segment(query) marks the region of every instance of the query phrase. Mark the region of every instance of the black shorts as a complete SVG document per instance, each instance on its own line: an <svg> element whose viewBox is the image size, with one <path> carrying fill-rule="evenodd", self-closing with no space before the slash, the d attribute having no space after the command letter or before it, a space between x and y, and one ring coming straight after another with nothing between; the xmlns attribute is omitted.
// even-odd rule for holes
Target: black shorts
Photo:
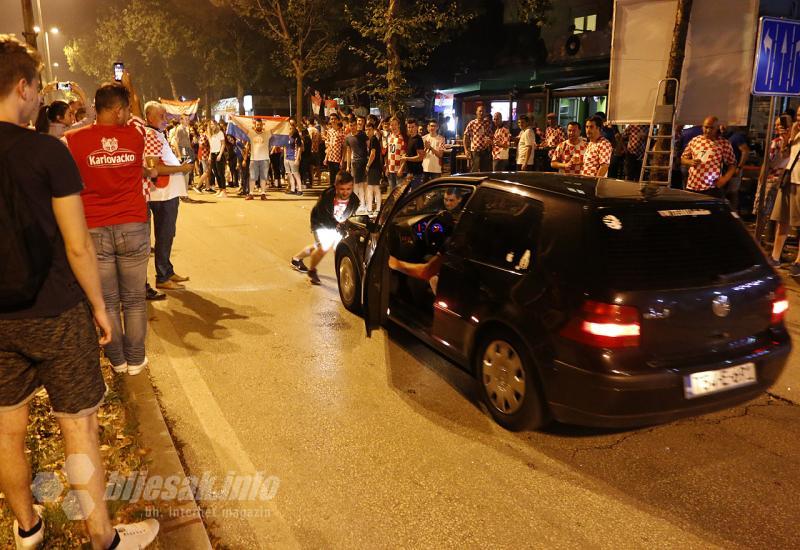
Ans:
<svg viewBox="0 0 800 550"><path fill-rule="evenodd" d="M366 172L366 162L353 162L351 166L351 175L353 178L355 183L363 183L367 181Z"/></svg>
<svg viewBox="0 0 800 550"><path fill-rule="evenodd" d="M94 413L102 404L106 389L100 365L100 352L95 324L87 303L83 301L57 317L11 320L0 319L0 411L16 409L30 402L42 386L46 389L55 416L76 417L84 416Z"/></svg>
<svg viewBox="0 0 800 550"><path fill-rule="evenodd" d="M367 185L380 185L381 177L381 171L378 169L374 169L370 168L367 172Z"/></svg>

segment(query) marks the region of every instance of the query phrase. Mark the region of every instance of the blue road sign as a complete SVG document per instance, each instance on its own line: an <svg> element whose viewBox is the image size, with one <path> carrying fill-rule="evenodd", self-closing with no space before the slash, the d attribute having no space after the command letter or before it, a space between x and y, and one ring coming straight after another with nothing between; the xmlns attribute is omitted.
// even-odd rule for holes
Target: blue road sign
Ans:
<svg viewBox="0 0 800 550"><path fill-rule="evenodd" d="M800 95L800 21L787 20L767 17L762 17L760 21L754 69L752 92L754 95L781 96Z"/></svg>

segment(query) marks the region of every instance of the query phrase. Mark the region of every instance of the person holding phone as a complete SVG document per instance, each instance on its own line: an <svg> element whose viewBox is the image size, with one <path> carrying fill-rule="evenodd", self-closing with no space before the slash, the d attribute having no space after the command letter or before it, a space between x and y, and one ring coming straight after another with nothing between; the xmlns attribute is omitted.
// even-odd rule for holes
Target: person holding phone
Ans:
<svg viewBox="0 0 800 550"><path fill-rule="evenodd" d="M44 105L40 108L35 125L36 130L41 133L46 133L55 137L61 139L68 130L78 129L90 125L95 121L96 115L93 107L86 107L86 96L82 88L75 82L58 82L54 81L43 87L42 94L47 95L59 91L71 93L78 97L72 99L68 102L60 99L54 100L48 105ZM85 107L88 115L80 122L76 122L75 114L79 108Z"/></svg>
<svg viewBox="0 0 800 550"><path fill-rule="evenodd" d="M720 135L720 126L717 117L709 116L704 119L702 128L703 134L692 139L688 144L681 157L681 164L689 168L686 190L722 198L725 194L724 188L735 174L737 169L736 159L730 142ZM727 168L723 175L723 167Z"/></svg>

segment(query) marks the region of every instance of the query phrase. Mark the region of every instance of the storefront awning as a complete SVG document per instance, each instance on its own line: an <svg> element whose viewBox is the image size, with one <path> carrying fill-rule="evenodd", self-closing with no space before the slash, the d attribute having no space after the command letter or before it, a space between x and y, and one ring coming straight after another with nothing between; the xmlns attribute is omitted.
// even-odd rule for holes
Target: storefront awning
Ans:
<svg viewBox="0 0 800 550"><path fill-rule="evenodd" d="M552 90L554 96L561 96L566 95L570 96L593 95L607 95L609 80L599 80L581 84L556 88Z"/></svg>

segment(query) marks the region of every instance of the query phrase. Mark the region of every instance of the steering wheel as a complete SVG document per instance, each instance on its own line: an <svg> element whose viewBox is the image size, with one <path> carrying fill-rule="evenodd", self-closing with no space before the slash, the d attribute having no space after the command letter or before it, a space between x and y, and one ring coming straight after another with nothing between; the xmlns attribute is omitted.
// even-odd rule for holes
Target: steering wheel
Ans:
<svg viewBox="0 0 800 550"><path fill-rule="evenodd" d="M425 244L429 253L437 253L443 246L448 237L451 235L455 222L452 213L446 210L442 210L429 219L427 225L424 236Z"/></svg>

